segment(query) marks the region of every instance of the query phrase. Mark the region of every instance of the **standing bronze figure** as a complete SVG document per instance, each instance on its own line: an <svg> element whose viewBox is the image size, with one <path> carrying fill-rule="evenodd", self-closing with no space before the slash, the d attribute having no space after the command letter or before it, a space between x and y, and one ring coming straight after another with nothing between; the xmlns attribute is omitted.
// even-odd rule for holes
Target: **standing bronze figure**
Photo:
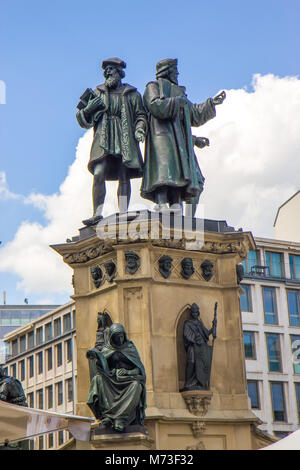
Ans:
<svg viewBox="0 0 300 470"><path fill-rule="evenodd" d="M217 317L217 303L216 301L212 327L209 331L199 318L200 312L198 305L194 303L192 304L190 314L190 319L186 320L184 324L183 331L184 345L186 352L186 378L184 388L180 391L193 390L209 390L213 346L207 344L209 339L209 335L213 335L213 341L216 337Z"/></svg>
<svg viewBox="0 0 300 470"><path fill-rule="evenodd" d="M126 427L133 424L143 426L144 422L146 403L146 392L145 383L146 379L145 370L138 353L133 343L128 340L124 327L120 324L114 322L110 327L105 330L105 343L101 351L94 349L88 351L88 358L94 357L96 359L97 371L92 379L89 393L87 403L97 419L101 419L102 426L113 428L116 431L121 432L126 431Z"/></svg>
<svg viewBox="0 0 300 470"><path fill-rule="evenodd" d="M102 218L102 213L106 192L105 181L112 180L119 180L118 199L120 212L127 212L131 194L130 178L142 177L143 161L138 142L143 142L147 131L147 119L140 95L133 86L121 83L125 75L124 71L126 64L123 60L116 58L111 58L103 61L102 66L104 70L105 83L97 86L95 90L87 89L81 97L77 107L79 110L76 115L79 125L85 129L94 128L94 136L88 166L89 171L94 175L93 190L93 205L94 213L92 218L82 221L86 225L94 225Z"/></svg>
<svg viewBox="0 0 300 470"><path fill-rule="evenodd" d="M156 80L147 84L143 98L145 107L148 113L149 123L149 132L146 138L145 153L145 165L141 193L143 197L156 203L155 209L160 211L169 210L168 205L172 205L172 211L182 211L182 201L188 201L194 198L198 198L203 188L204 179L197 162L193 148L193 144L200 146L207 145L206 141L193 139L191 130L192 126L198 127L205 123L216 115L215 106L223 103L226 96L224 91L202 104L192 104L188 99L184 87L178 85L177 59L166 59L156 63Z"/></svg>

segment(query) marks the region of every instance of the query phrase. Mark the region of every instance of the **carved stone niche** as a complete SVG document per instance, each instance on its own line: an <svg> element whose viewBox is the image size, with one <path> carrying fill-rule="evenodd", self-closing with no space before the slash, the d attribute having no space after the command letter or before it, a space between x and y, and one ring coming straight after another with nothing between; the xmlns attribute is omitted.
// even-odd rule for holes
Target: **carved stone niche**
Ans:
<svg viewBox="0 0 300 470"><path fill-rule="evenodd" d="M208 390L189 390L181 393L181 394L190 413L202 417L206 415L213 393Z"/></svg>

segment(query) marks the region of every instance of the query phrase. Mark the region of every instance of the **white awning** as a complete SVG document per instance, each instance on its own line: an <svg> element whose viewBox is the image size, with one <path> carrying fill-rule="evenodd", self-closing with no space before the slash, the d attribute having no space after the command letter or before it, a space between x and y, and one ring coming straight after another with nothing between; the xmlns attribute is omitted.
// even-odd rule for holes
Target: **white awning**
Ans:
<svg viewBox="0 0 300 470"><path fill-rule="evenodd" d="M0 446L6 442L10 442L32 438L35 436L65 429L69 431L77 440L88 441L90 437L91 423L96 421L94 418L84 417L58 413L20 406L11 404L0 400Z"/></svg>
<svg viewBox="0 0 300 470"><path fill-rule="evenodd" d="M296 431L281 439L277 442L261 449L259 450L300 450L300 429Z"/></svg>

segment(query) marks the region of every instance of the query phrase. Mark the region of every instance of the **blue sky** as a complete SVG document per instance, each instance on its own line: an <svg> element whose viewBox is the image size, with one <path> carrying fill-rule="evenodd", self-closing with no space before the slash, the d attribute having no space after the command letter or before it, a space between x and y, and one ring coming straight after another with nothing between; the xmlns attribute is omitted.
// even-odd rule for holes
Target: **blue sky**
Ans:
<svg viewBox="0 0 300 470"><path fill-rule="evenodd" d="M13 194L27 196L32 192L51 195L57 192L75 158L75 151L79 138L85 133L76 122L75 115L78 98L87 87L93 87L103 81L100 63L106 57L117 56L127 61L126 80L143 92L146 83L154 78L156 61L168 57L177 57L179 61L180 82L186 86L191 101L200 102L222 89L250 89L253 74L273 74L280 77L299 75L299 24L300 0L254 0L247 2L236 0L189 0L185 2L174 0L131 1L127 2L117 0L109 2L98 1L56 0L49 2L38 0L13 0L1 4L0 23L0 79L6 83L6 104L0 104L0 171L5 173L8 187ZM0 199L0 239L3 245L12 240L22 221L46 223L45 213L33 206L24 204L21 198ZM20 303L29 294L16 287L19 277L11 272L0 272L0 293L6 289L9 303ZM39 298L39 294L32 292L29 296L33 303ZM52 297L55 302L65 300L63 294L59 299Z"/></svg>

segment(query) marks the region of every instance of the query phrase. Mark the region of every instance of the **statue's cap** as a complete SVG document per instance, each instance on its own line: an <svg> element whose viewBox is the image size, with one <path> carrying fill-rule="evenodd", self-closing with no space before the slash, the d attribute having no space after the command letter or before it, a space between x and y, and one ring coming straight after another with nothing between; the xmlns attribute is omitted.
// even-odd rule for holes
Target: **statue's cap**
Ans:
<svg viewBox="0 0 300 470"><path fill-rule="evenodd" d="M129 258L139 259L139 255L137 253L130 251L128 252L126 252L125 255L126 259Z"/></svg>
<svg viewBox="0 0 300 470"><path fill-rule="evenodd" d="M112 58L107 59L102 62L102 67L104 70L106 66L109 65L114 65L120 68L126 68L126 63L122 60L118 58L114 57Z"/></svg>
<svg viewBox="0 0 300 470"><path fill-rule="evenodd" d="M156 70L157 74L159 74L165 71L171 67L171 66L176 65L177 67L178 60L176 59L163 59L156 64Z"/></svg>
<svg viewBox="0 0 300 470"><path fill-rule="evenodd" d="M199 312L199 306L195 303L194 302L191 306L191 311L194 312Z"/></svg>
<svg viewBox="0 0 300 470"><path fill-rule="evenodd" d="M174 260L168 255L164 255L159 258L159 262L163 262L168 261L172 262Z"/></svg>

